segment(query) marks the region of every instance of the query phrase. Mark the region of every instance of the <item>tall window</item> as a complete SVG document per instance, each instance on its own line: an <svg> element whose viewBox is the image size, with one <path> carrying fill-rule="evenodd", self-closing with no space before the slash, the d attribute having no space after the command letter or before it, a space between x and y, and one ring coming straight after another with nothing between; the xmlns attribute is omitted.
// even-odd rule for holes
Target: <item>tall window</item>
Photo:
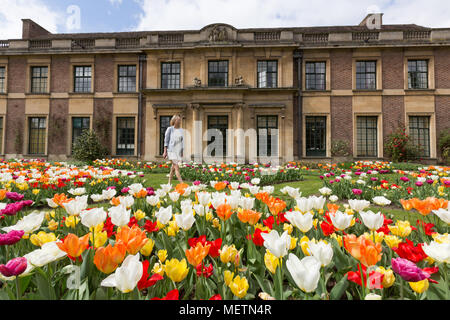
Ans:
<svg viewBox="0 0 450 320"><path fill-rule="evenodd" d="M377 157L377 116L357 116L357 157Z"/></svg>
<svg viewBox="0 0 450 320"><path fill-rule="evenodd" d="M356 89L369 90L376 90L376 61L356 61Z"/></svg>
<svg viewBox="0 0 450 320"><path fill-rule="evenodd" d="M178 62L163 62L161 66L161 88L166 89L179 89L180 87L180 63Z"/></svg>
<svg viewBox="0 0 450 320"><path fill-rule="evenodd" d="M326 156L326 116L306 116L305 120L306 138L306 156Z"/></svg>
<svg viewBox="0 0 450 320"><path fill-rule="evenodd" d="M136 90L136 65L121 65L119 66L118 67L118 91L121 92L135 92Z"/></svg>
<svg viewBox="0 0 450 320"><path fill-rule="evenodd" d="M3 125L3 117L0 117L0 153L3 153Z"/></svg>
<svg viewBox="0 0 450 320"><path fill-rule="evenodd" d="M45 154L46 134L46 117L30 117L29 120L29 146L28 150L29 154Z"/></svg>
<svg viewBox="0 0 450 320"><path fill-rule="evenodd" d="M430 157L430 127L429 129L430 121L430 116L409 116L409 127L410 135L414 144L420 147L421 151L421 156L426 157Z"/></svg>
<svg viewBox="0 0 450 320"><path fill-rule="evenodd" d="M79 136L83 133L83 131L91 129L90 128L90 118L88 117L73 117L72 120L72 144L74 144L74 143Z"/></svg>
<svg viewBox="0 0 450 320"><path fill-rule="evenodd" d="M305 65L305 80L306 90L326 90L326 62L307 62Z"/></svg>
<svg viewBox="0 0 450 320"><path fill-rule="evenodd" d="M208 64L208 86L224 87L228 86L228 61L209 61Z"/></svg>
<svg viewBox="0 0 450 320"><path fill-rule="evenodd" d="M134 155L135 143L135 117L117 117L117 146L116 151L117 155Z"/></svg>
<svg viewBox="0 0 450 320"><path fill-rule="evenodd" d="M159 149L160 155L163 155L164 151L164 142L166 130L170 127L170 121L172 117L173 116L160 116L160 147Z"/></svg>
<svg viewBox="0 0 450 320"><path fill-rule="evenodd" d="M91 92L92 70L91 66L75 66L74 69L74 92L81 93Z"/></svg>
<svg viewBox="0 0 450 320"><path fill-rule="evenodd" d="M34 93L44 93L48 92L47 86L48 82L48 67L44 66L46 67L31 67L31 92Z"/></svg>
<svg viewBox="0 0 450 320"><path fill-rule="evenodd" d="M428 89L428 60L408 60L408 89Z"/></svg>
<svg viewBox="0 0 450 320"><path fill-rule="evenodd" d="M278 116L257 116L257 150L258 156L278 156Z"/></svg>
<svg viewBox="0 0 450 320"><path fill-rule="evenodd" d="M257 86L258 84L258 88L276 88L277 86L278 70L277 65L278 67L278 61L274 60L272 61L258 61L257 65L258 81Z"/></svg>
<svg viewBox="0 0 450 320"><path fill-rule="evenodd" d="M6 91L6 67L0 67L0 93L5 93Z"/></svg>
<svg viewBox="0 0 450 320"><path fill-rule="evenodd" d="M227 140L228 120L228 116L208 116L208 147L211 143L216 142L215 144L219 149L222 142L222 152L221 156L225 157L227 154ZM216 156L216 149L211 150L211 156ZM219 131L222 135L220 137Z"/></svg>

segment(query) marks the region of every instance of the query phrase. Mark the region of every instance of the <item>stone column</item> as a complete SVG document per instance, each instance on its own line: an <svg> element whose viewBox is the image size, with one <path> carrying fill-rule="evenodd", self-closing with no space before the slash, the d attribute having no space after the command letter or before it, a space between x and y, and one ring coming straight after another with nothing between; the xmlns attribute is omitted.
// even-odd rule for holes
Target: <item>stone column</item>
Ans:
<svg viewBox="0 0 450 320"><path fill-rule="evenodd" d="M192 136L191 156L195 162L202 162L202 123L200 117L200 104L191 104L192 114L192 129L191 138Z"/></svg>
<svg viewBox="0 0 450 320"><path fill-rule="evenodd" d="M235 106L237 109L237 118L236 139L236 162L239 163L245 163L245 145L244 124L244 116L243 114L245 106L244 104L236 104Z"/></svg>

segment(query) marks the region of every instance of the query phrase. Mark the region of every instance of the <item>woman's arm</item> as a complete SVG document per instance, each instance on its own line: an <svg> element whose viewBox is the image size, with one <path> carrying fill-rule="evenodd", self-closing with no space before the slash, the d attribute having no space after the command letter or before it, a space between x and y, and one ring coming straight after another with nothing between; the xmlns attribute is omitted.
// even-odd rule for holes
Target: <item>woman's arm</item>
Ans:
<svg viewBox="0 0 450 320"><path fill-rule="evenodd" d="M165 160L167 157L167 151L170 141L172 131L171 128L173 127L170 127L166 129L164 141L164 152L163 156Z"/></svg>

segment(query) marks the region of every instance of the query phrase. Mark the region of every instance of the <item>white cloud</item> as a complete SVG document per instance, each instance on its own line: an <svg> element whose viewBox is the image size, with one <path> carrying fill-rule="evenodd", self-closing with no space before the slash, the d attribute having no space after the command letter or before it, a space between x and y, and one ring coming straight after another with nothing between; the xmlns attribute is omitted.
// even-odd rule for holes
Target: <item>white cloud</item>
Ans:
<svg viewBox="0 0 450 320"><path fill-rule="evenodd" d="M58 12L52 10L41 0L2 0L0 8L0 39L20 39L22 36L22 23L21 19L31 19L52 33L58 32L58 25L64 24L64 15Z"/></svg>
<svg viewBox="0 0 450 320"><path fill-rule="evenodd" d="M378 7L384 13L383 24L404 24L413 23L429 27L450 27L450 2L446 0L388 0L337 0L333 1L325 0L233 0L134 0L143 8L135 28L137 30L172 30L199 29L209 24L221 22L230 24L237 28L280 27L326 26L343 25L358 25L368 12L373 12L373 8Z"/></svg>

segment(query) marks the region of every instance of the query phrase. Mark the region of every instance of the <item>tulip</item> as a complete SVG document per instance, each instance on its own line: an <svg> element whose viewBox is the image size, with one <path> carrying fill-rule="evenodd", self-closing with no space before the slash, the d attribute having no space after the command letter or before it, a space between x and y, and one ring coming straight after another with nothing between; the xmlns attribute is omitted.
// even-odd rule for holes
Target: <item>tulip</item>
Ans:
<svg viewBox="0 0 450 320"><path fill-rule="evenodd" d="M161 263L165 263L164 262L167 258L167 250L161 249L162 250L158 250L157 254L158 258Z"/></svg>
<svg viewBox="0 0 450 320"><path fill-rule="evenodd" d="M241 299L245 297L247 293L249 286L247 279L244 277L237 276L230 282L229 287L234 295L239 298Z"/></svg>
<svg viewBox="0 0 450 320"><path fill-rule="evenodd" d="M227 264L228 262L232 262L235 261L238 255L238 250L236 249L234 244L230 246L226 245L225 244L221 250L219 250L220 254L220 258L222 262L222 263Z"/></svg>
<svg viewBox="0 0 450 320"><path fill-rule="evenodd" d="M360 214L364 224L369 230L373 231L377 230L382 227L384 222L384 218L381 212L375 213L369 210L368 212L360 211L359 214Z"/></svg>
<svg viewBox="0 0 450 320"><path fill-rule="evenodd" d="M381 254L382 248L380 243L375 244L370 240L364 237L363 235L357 238L355 235L345 235L344 238L344 246L347 251L356 259L360 261L363 265L368 266L374 265L381 260Z"/></svg>
<svg viewBox="0 0 450 320"><path fill-rule="evenodd" d="M50 242L43 244L41 248L30 252L23 256L28 260L27 268L22 276L28 275L35 267L41 267L47 265L47 264L60 259L67 255L67 253L61 250L58 246L59 241Z"/></svg>
<svg viewBox="0 0 450 320"><path fill-rule="evenodd" d="M195 247L190 247L192 248L185 250L186 257L189 263L195 267L202 263L203 259L208 255L211 245L203 245L202 243L198 242Z"/></svg>
<svg viewBox="0 0 450 320"><path fill-rule="evenodd" d="M162 263L156 262L158 263L155 263L153 267L151 272L155 274L157 274L161 276L164 276L165 271L164 270L164 265Z"/></svg>
<svg viewBox="0 0 450 320"><path fill-rule="evenodd" d="M166 208L162 207L159 210L155 215L158 220L161 224L166 225L172 218L172 207L170 204L170 206Z"/></svg>
<svg viewBox="0 0 450 320"><path fill-rule="evenodd" d="M226 270L224 273L224 281L227 286L229 286L232 281L234 277L234 273L230 272L232 271Z"/></svg>
<svg viewBox="0 0 450 320"><path fill-rule="evenodd" d="M237 215L240 221L244 223L248 223L253 226L254 225L256 224L261 217L262 215L262 213L258 212L248 209L243 209L245 210L240 210Z"/></svg>
<svg viewBox="0 0 450 320"><path fill-rule="evenodd" d="M165 297L161 298L155 297L150 300L179 300L179 293L178 289L174 289L170 291L169 291Z"/></svg>
<svg viewBox="0 0 450 320"><path fill-rule="evenodd" d="M13 230L5 234L0 234L0 246L3 245L12 245L20 241L24 234L24 231L22 230Z"/></svg>
<svg viewBox="0 0 450 320"><path fill-rule="evenodd" d="M401 239L396 236L392 235L385 235L383 239L389 248L394 248L398 247L399 243L403 242L402 241Z"/></svg>
<svg viewBox="0 0 450 320"><path fill-rule="evenodd" d="M304 233L308 232L313 226L313 216L310 212L306 212L303 214L302 212L298 211L290 211L286 212L285 217L290 223L299 229Z"/></svg>
<svg viewBox="0 0 450 320"><path fill-rule="evenodd" d="M381 300L381 296L377 294L371 293L370 293L366 295L364 300Z"/></svg>
<svg viewBox="0 0 450 320"><path fill-rule="evenodd" d="M160 200L159 197L160 196L154 195L152 196L148 196L146 197L146 201L149 205L154 206L156 206Z"/></svg>
<svg viewBox="0 0 450 320"><path fill-rule="evenodd" d="M116 235L116 241L122 241L127 248L127 252L131 255L135 255L138 253L148 240L145 234L145 231L142 231L137 225L133 225L132 229L131 227L125 226L121 227L118 231Z"/></svg>
<svg viewBox="0 0 450 320"><path fill-rule="evenodd" d="M434 241L433 240L430 244L426 244L426 242L422 247L423 251L430 257L440 263L445 263L449 264L450 262L450 243L441 243Z"/></svg>
<svg viewBox="0 0 450 320"><path fill-rule="evenodd" d="M447 224L450 224L450 208L444 209L440 208L437 210L433 210L433 213L437 216L443 221Z"/></svg>
<svg viewBox="0 0 450 320"><path fill-rule="evenodd" d="M88 197L87 195L85 196L77 197L68 202L64 203L62 205L66 211L70 216L77 216L84 210L88 207L87 201Z"/></svg>
<svg viewBox="0 0 450 320"><path fill-rule="evenodd" d="M109 274L113 272L124 259L126 254L126 246L122 242L118 242L113 246L109 245L106 247L101 247L97 249L94 258L94 263L98 269L105 274Z"/></svg>
<svg viewBox="0 0 450 320"><path fill-rule="evenodd" d="M154 246L155 242L151 239L149 238L145 244L141 249L140 252L143 256L147 256L147 257L152 253Z"/></svg>
<svg viewBox="0 0 450 320"><path fill-rule="evenodd" d="M101 208L94 208L89 210L85 210L80 213L81 223L85 226L89 228L95 227L96 226L102 223L106 220L107 216L107 215L103 207L99 207Z"/></svg>
<svg viewBox="0 0 450 320"><path fill-rule="evenodd" d="M248 210L252 210L254 206L255 198L247 197L241 197L240 200L240 206L244 209Z"/></svg>
<svg viewBox="0 0 450 320"><path fill-rule="evenodd" d="M414 282L408 282L413 291L420 294L428 290L429 286L429 282L428 279L425 279L420 281Z"/></svg>
<svg viewBox="0 0 450 320"><path fill-rule="evenodd" d="M273 274L275 274L276 270L276 269L279 265L279 261L281 261L271 253L269 252L271 251L267 250L266 251L264 258L264 262L267 269Z"/></svg>
<svg viewBox="0 0 450 320"><path fill-rule="evenodd" d="M382 206L388 205L392 202L383 196L377 196L372 199L372 201L376 204Z"/></svg>
<svg viewBox="0 0 450 320"><path fill-rule="evenodd" d="M312 210L314 206L314 199L310 198L300 197L302 198L297 198L296 201L297 207L301 213L306 213Z"/></svg>
<svg viewBox="0 0 450 320"><path fill-rule="evenodd" d="M40 246L48 242L52 242L56 241L56 237L54 233L46 233L42 231L41 231L37 234L35 234L31 235L30 240L31 241L33 245Z"/></svg>
<svg viewBox="0 0 450 320"><path fill-rule="evenodd" d="M180 261L178 259L174 258L166 261L165 265L165 269L164 269L166 274L172 281L176 282L180 282L185 279L189 271L189 269L187 265L185 258Z"/></svg>
<svg viewBox="0 0 450 320"><path fill-rule="evenodd" d="M407 237L412 231L409 221L402 221L398 220L394 226L388 226L389 230L395 235L404 238L402 237Z"/></svg>
<svg viewBox="0 0 450 320"><path fill-rule="evenodd" d="M192 209L191 207L190 212L189 211L183 212L185 213L175 215L175 219L178 227L179 226L180 227L185 231L189 230L193 225L195 222L195 220Z"/></svg>
<svg viewBox="0 0 450 320"><path fill-rule="evenodd" d="M321 263L315 257L311 256L304 257L301 261L295 254L290 253L286 262L286 266L296 284L299 288L305 292L312 292L316 290L320 277L320 273Z"/></svg>
<svg viewBox="0 0 450 320"><path fill-rule="evenodd" d="M207 192L199 192L195 195L197 195L198 201L200 205L205 206L210 202L211 198L211 194Z"/></svg>
<svg viewBox="0 0 450 320"><path fill-rule="evenodd" d="M351 208L352 209L359 212L365 209L370 206L370 202L366 200L358 200L354 199L356 200L348 200L348 202Z"/></svg>
<svg viewBox="0 0 450 320"><path fill-rule="evenodd" d="M229 219L231 216L233 212L230 205L226 203L223 203L217 207L216 212L220 219L225 221Z"/></svg>
<svg viewBox="0 0 450 320"><path fill-rule="evenodd" d="M135 255L129 255L124 261L121 267L117 268L115 272L102 281L100 285L107 287L115 287L124 293L128 293L134 290L142 276L143 272L142 264L139 260L139 253Z"/></svg>
<svg viewBox="0 0 450 320"><path fill-rule="evenodd" d="M4 264L0 265L0 272L3 276L8 277L10 277L17 276L21 274L26 270L27 266L27 259L24 257L20 257L9 260L4 266Z"/></svg>
<svg viewBox="0 0 450 320"><path fill-rule="evenodd" d="M423 271L423 270L416 266L416 264L406 259L400 258L392 258L391 262L393 271L401 276L405 281L412 282L416 282L421 281L430 277L430 274Z"/></svg>
<svg viewBox="0 0 450 320"><path fill-rule="evenodd" d="M322 241L320 241L317 243L311 241L308 246L308 250L312 256L316 258L317 260L321 262L322 267L326 266L331 263L333 256L333 250L331 244L328 244Z"/></svg>
<svg viewBox="0 0 450 320"><path fill-rule="evenodd" d="M26 216L25 216L14 225L7 227L3 227L2 230L6 232L9 232L15 230L17 231L22 230L26 234L32 233L40 228L43 221L45 217L45 212L34 211Z"/></svg>
<svg viewBox="0 0 450 320"><path fill-rule="evenodd" d="M395 281L395 277L394 273L392 269L385 269L384 267L380 266L375 271L383 275L383 279L382 284L383 288L387 288L391 287L394 283Z"/></svg>
<svg viewBox="0 0 450 320"><path fill-rule="evenodd" d="M276 230L273 230L269 233L262 233L261 235L264 240L264 245L272 254L278 258L281 258L287 254L291 243L290 238L287 231L286 231L280 236Z"/></svg>
<svg viewBox="0 0 450 320"><path fill-rule="evenodd" d="M407 259L415 263L419 262L426 258L426 255L422 248L422 244L418 244L417 246L414 246L413 242L407 239L406 238L405 242L399 243L396 248L391 249L396 252L401 258Z"/></svg>
<svg viewBox="0 0 450 320"><path fill-rule="evenodd" d="M351 225L353 217L353 215L350 215L342 212L338 210L339 211L333 212L335 213L332 212L329 214L334 227L339 230L343 230L347 228Z"/></svg>
<svg viewBox="0 0 450 320"><path fill-rule="evenodd" d="M87 248L89 244L89 235L91 234L86 234L86 235L80 238L75 235L71 233L69 233L63 240L63 242L60 242L56 243L60 250L61 250L67 253L69 257L74 259L75 258L79 257Z"/></svg>

